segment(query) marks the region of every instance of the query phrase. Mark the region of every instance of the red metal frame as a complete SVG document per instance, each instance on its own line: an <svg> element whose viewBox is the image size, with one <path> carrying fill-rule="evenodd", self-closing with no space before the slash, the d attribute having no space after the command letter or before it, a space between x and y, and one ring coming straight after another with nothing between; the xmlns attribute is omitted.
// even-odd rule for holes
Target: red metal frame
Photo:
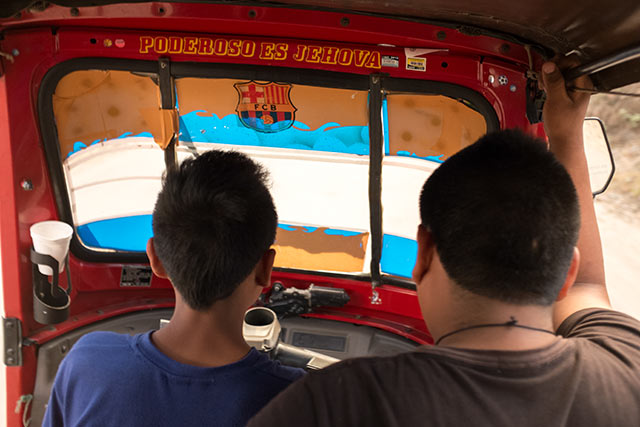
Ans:
<svg viewBox="0 0 640 427"><path fill-rule="evenodd" d="M176 61L232 63L317 69L362 74L382 72L394 77L448 82L467 87L483 95L494 108L503 127L518 127L537 135L542 134L542 126L528 124L525 113L525 73L529 66L529 58L523 46L485 35L473 36L435 25L370 16L294 9L224 5L145 3L81 8L77 17L72 17L68 8L53 6L40 13L23 13L20 18L0 20L3 33L0 51L13 55L13 62L2 58L0 83L0 231L5 316L21 319L24 335L34 343L23 348L23 367L7 368L7 400L9 409L14 407L19 395L32 393L35 378L36 346L73 329L109 317L139 310L173 306L173 295L169 283L154 277L151 287L143 290L119 288L121 265L87 263L71 256L71 274L75 286L69 320L53 327L43 327L33 321L29 226L35 222L58 217L41 141L37 115L37 97L42 79L50 68L66 60L83 57L104 57L155 60L164 56ZM289 286L306 288L310 283L345 288L352 299L344 308L317 312L312 316L374 326L422 343L432 342L422 318L414 291L387 285L377 288L380 304L372 304L370 283L364 281L288 272L274 272L274 278ZM355 50L398 57L399 67L373 67L297 61L291 55L300 45ZM263 43L286 46L289 54L285 59L261 59L259 55L198 55L184 52L188 37L226 40L238 40L254 43L258 53ZM426 55L426 72L405 69L405 48L447 49ZM145 43L152 37L180 38L183 50L145 49ZM17 425L21 415L8 411L8 425ZM33 185L33 191L24 190L21 184L27 178ZM533 54L534 66L539 67L542 58ZM505 76L509 83L500 85L497 76Z"/></svg>

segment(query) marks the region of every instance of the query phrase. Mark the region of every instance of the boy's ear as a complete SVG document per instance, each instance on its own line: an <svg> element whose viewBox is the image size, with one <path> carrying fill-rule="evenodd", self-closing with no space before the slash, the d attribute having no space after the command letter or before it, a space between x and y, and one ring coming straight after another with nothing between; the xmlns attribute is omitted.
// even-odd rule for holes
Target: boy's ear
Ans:
<svg viewBox="0 0 640 427"><path fill-rule="evenodd" d="M560 291L556 300L557 301L564 299L575 282L578 273L580 261L580 253L578 249L574 247L574 252L572 260L564 283Z"/></svg>
<svg viewBox="0 0 640 427"><path fill-rule="evenodd" d="M161 261L158 257L155 251L154 243L153 238L150 238L147 243L146 250L153 273L157 276L163 278L168 278L166 271Z"/></svg>
<svg viewBox="0 0 640 427"><path fill-rule="evenodd" d="M277 252L271 248L265 252L256 266L255 274L255 278L256 284L263 287L268 287L271 283L271 275L275 257L276 253Z"/></svg>
<svg viewBox="0 0 640 427"><path fill-rule="evenodd" d="M418 225L417 240L418 247L415 266L412 275L413 280L418 287L421 283L423 278L430 268L433 258L435 250L435 246L433 241L433 237L430 231L423 225Z"/></svg>

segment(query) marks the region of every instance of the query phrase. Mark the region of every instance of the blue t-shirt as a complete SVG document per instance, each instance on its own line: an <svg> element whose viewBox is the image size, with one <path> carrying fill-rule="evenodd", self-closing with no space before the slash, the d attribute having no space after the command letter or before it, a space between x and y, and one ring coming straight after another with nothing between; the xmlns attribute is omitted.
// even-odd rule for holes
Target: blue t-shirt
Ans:
<svg viewBox="0 0 640 427"><path fill-rule="evenodd" d="M161 353L151 342L151 332L132 336L108 332L95 332L86 335L79 340L60 365L52 390L43 425L52 426L245 426L248 420L276 395L305 373L300 369L285 367L252 348L244 358L237 362L220 367L206 368L182 364Z"/></svg>

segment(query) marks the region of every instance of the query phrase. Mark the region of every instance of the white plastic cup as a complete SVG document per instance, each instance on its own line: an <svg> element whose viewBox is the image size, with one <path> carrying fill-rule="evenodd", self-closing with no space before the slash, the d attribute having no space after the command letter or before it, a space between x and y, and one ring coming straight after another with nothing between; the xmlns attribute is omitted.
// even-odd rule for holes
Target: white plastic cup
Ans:
<svg viewBox="0 0 640 427"><path fill-rule="evenodd" d="M58 270L60 274L64 271L64 261L68 251L71 238L73 234L73 228L64 222L58 221L50 220L33 224L30 228L30 233L35 251L39 253L52 256L58 261ZM46 265L39 264L39 271L45 275L53 275L52 268Z"/></svg>

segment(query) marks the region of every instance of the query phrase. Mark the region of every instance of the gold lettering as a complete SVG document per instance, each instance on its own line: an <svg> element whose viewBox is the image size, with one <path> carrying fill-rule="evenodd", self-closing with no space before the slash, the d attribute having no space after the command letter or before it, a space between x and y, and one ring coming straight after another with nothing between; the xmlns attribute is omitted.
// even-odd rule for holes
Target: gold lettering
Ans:
<svg viewBox="0 0 640 427"><path fill-rule="evenodd" d="M213 40L209 38L201 38L200 37L199 42L198 54L203 55L212 55L213 51Z"/></svg>
<svg viewBox="0 0 640 427"><path fill-rule="evenodd" d="M169 43L168 52L174 54L181 53L183 48L183 39L179 37L169 37Z"/></svg>
<svg viewBox="0 0 640 427"><path fill-rule="evenodd" d="M339 52L338 57L338 64L345 66L347 66L351 64L353 56L353 51L349 49L345 48L341 48Z"/></svg>
<svg viewBox="0 0 640 427"><path fill-rule="evenodd" d="M150 48L153 46L154 42L153 38L149 36L141 36L140 39L140 48L139 52L142 53L148 53Z"/></svg>
<svg viewBox="0 0 640 427"><path fill-rule="evenodd" d="M321 63L326 64L336 64L339 49L336 47L324 47L322 53Z"/></svg>
<svg viewBox="0 0 640 427"><path fill-rule="evenodd" d="M241 50L241 55L245 57L251 57L254 55L255 51L255 46L256 48L255 42L249 40L243 42Z"/></svg>
<svg viewBox="0 0 640 427"><path fill-rule="evenodd" d="M268 42L264 42L262 43L261 44L261 49L260 53L259 58L262 59L268 60L273 59L273 52L275 49L275 44L273 43Z"/></svg>
<svg viewBox="0 0 640 427"><path fill-rule="evenodd" d="M188 54L196 54L197 52L197 47L198 39L195 37L185 37L184 42L185 40L184 46L183 53Z"/></svg>
<svg viewBox="0 0 640 427"><path fill-rule="evenodd" d="M298 45L297 50L294 56L293 57L294 60L299 62L304 60L305 55L307 48L307 46L303 45Z"/></svg>
<svg viewBox="0 0 640 427"><path fill-rule="evenodd" d="M229 41L229 43L227 55L232 56L239 56L240 54L240 48L242 43L241 40L235 39L233 39Z"/></svg>
<svg viewBox="0 0 640 427"><path fill-rule="evenodd" d="M318 46L309 46L306 58L306 62L314 63L318 63L320 61L320 57L322 50L322 48Z"/></svg>
<svg viewBox="0 0 640 427"><path fill-rule="evenodd" d="M274 59L277 60L284 60L287 58L288 46L287 44L283 43L278 43L276 46L274 55Z"/></svg>
<svg viewBox="0 0 640 427"><path fill-rule="evenodd" d="M370 53L371 52L357 49L355 51L355 58L354 65L357 67L363 67L365 62L368 58L370 55Z"/></svg>
<svg viewBox="0 0 640 427"><path fill-rule="evenodd" d="M365 64L365 67L370 68L374 68L378 69L381 68L380 61L380 53L374 51L373 53L372 51L368 59Z"/></svg>
<svg viewBox="0 0 640 427"><path fill-rule="evenodd" d="M159 36L161 37L155 37L155 49L154 49L156 53L166 53L168 48L168 41L166 37Z"/></svg>
<svg viewBox="0 0 640 427"><path fill-rule="evenodd" d="M227 51L227 47L228 43L227 40L223 39L216 39L214 43L213 50L213 51L216 55L223 56L225 55Z"/></svg>

